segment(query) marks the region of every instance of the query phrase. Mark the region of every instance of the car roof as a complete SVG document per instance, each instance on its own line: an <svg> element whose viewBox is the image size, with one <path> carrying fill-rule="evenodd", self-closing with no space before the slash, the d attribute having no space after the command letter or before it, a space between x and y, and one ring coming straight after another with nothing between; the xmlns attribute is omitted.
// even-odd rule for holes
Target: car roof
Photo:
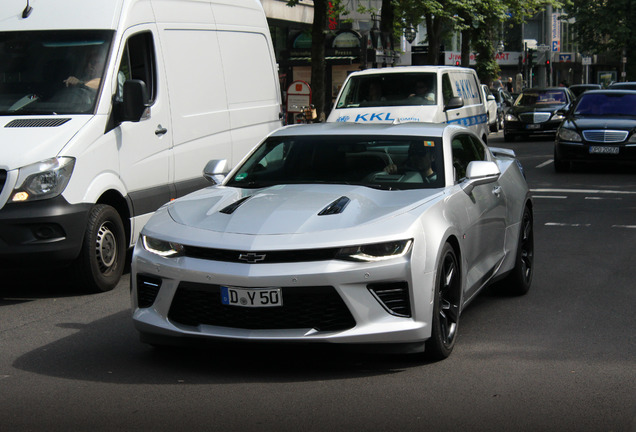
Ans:
<svg viewBox="0 0 636 432"><path fill-rule="evenodd" d="M466 68L455 66L433 65L426 65L424 66L403 66L388 68L372 68L354 72L349 75L351 76L370 75L377 74L410 73L433 73L443 71L462 71L472 73L475 71L471 68Z"/></svg>
<svg viewBox="0 0 636 432"><path fill-rule="evenodd" d="M585 95L592 94L604 94L615 95L619 94L636 95L636 90L630 89L609 88L607 89L589 90L584 93Z"/></svg>
<svg viewBox="0 0 636 432"><path fill-rule="evenodd" d="M271 134L272 137L282 136L317 135L328 135L332 136L341 135L359 135L394 136L398 135L405 136L419 136L442 137L446 130L462 130L470 133L469 129L460 126L454 125L414 122L408 122L397 124L367 124L336 122L331 122L327 123L309 124L292 125L281 128Z"/></svg>

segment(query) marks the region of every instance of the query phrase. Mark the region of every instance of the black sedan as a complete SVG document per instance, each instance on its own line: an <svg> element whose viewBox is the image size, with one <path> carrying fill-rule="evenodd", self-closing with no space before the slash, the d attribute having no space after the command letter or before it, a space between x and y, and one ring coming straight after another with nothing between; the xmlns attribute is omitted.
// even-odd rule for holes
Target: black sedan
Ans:
<svg viewBox="0 0 636 432"><path fill-rule="evenodd" d="M636 161L636 90L597 90L586 92L580 97L576 105L568 112L557 133L554 152L554 167L557 172L568 171L572 162L587 161Z"/></svg>
<svg viewBox="0 0 636 432"><path fill-rule="evenodd" d="M555 135L558 127L565 116L561 113L570 107L574 99L572 93L565 87L557 87L553 88L533 88L524 90L517 98L514 104L506 113L504 119L504 140L513 141L517 136L524 137L529 137L543 135Z"/></svg>

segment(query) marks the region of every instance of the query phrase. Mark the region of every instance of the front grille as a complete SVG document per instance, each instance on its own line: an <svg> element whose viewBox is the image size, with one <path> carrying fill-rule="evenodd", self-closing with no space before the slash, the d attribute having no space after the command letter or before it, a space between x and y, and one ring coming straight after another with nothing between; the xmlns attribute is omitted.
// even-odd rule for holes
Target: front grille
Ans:
<svg viewBox="0 0 636 432"><path fill-rule="evenodd" d="M367 288L371 291L374 296L385 308L391 314L402 317L411 317L410 299L407 281L401 282L369 284Z"/></svg>
<svg viewBox="0 0 636 432"><path fill-rule="evenodd" d="M315 329L319 331L340 331L355 327L355 320L341 298L332 286L303 287L282 287L283 307L251 308L221 304L221 291L219 285L182 282L179 286L173 300L168 316L172 322L190 326L207 325L256 330L291 329Z"/></svg>
<svg viewBox="0 0 636 432"><path fill-rule="evenodd" d="M152 306L159 292L161 285L161 279L154 277L143 275L137 275L137 302L139 308L147 308Z"/></svg>
<svg viewBox="0 0 636 432"><path fill-rule="evenodd" d="M191 246L184 246L184 254L189 257L200 259L216 261L258 264L287 263L317 261L321 261L334 259L339 250L338 248L299 250L265 251L250 252L231 250L215 249Z"/></svg>
<svg viewBox="0 0 636 432"><path fill-rule="evenodd" d="M70 118L46 118L42 119L17 119L12 121L5 125L5 128L11 128L34 127L57 127L71 120Z"/></svg>
<svg viewBox="0 0 636 432"><path fill-rule="evenodd" d="M547 121L551 118L551 113L543 112L531 112L527 113L523 113L519 115L520 120L526 123L542 123Z"/></svg>
<svg viewBox="0 0 636 432"><path fill-rule="evenodd" d="M589 142L608 143L618 143L622 142L626 140L628 136L628 131L606 130L588 130L583 132L583 136L585 140Z"/></svg>

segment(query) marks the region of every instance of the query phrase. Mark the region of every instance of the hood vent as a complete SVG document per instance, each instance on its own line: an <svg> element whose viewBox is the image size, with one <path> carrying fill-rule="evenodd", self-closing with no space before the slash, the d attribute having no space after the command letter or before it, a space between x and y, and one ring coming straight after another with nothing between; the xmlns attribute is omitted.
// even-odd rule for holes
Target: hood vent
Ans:
<svg viewBox="0 0 636 432"><path fill-rule="evenodd" d="M5 128L12 128L35 127L57 127L66 123L72 119L68 118L48 118L46 119L17 119L12 121L5 125Z"/></svg>
<svg viewBox="0 0 636 432"><path fill-rule="evenodd" d="M252 196L248 196L241 199L229 205L221 210L220 209L220 213L229 214L233 214L244 202L248 200Z"/></svg>
<svg viewBox="0 0 636 432"><path fill-rule="evenodd" d="M318 215L321 216L326 215L341 214L349 203L350 199L344 195L338 199L330 204L321 211Z"/></svg>

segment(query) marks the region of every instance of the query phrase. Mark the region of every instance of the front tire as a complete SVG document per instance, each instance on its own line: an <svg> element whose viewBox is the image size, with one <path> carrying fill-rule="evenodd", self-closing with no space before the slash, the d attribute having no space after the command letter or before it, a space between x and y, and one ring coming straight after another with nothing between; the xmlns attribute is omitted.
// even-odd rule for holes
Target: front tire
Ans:
<svg viewBox="0 0 636 432"><path fill-rule="evenodd" d="M426 341L425 354L428 359L435 361L445 359L451 354L456 340L460 311L459 303L461 288L461 279L460 270L456 254L451 245L446 243L441 254L442 258L438 266L436 277L434 303L432 317L432 324L431 337Z"/></svg>
<svg viewBox="0 0 636 432"><path fill-rule="evenodd" d="M122 221L118 213L113 207L97 203L90 211L80 254L75 263L75 280L79 288L88 292L104 292L112 290L120 280L125 264L126 256L125 233Z"/></svg>
<svg viewBox="0 0 636 432"><path fill-rule="evenodd" d="M499 283L499 290L503 293L510 295L517 296L525 295L528 292L531 285L533 274L534 252L533 219L531 208L526 207L522 217L514 269Z"/></svg>

